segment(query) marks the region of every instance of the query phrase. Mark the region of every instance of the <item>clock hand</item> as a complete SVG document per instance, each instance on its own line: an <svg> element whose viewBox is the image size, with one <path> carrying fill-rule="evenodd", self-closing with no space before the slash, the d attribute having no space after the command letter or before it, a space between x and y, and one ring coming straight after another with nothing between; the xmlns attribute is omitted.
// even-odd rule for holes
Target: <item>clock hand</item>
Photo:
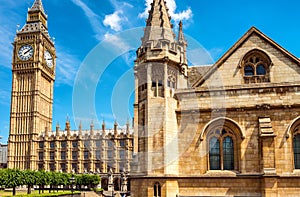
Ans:
<svg viewBox="0 0 300 197"><path fill-rule="evenodd" d="M28 49L28 50L24 52L24 56L25 55L32 50L30 49Z"/></svg>

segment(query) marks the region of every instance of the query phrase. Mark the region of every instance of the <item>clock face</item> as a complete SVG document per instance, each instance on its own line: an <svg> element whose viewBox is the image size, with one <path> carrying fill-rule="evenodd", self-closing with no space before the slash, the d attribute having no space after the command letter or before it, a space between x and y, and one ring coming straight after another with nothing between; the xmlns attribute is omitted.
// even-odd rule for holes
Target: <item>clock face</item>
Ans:
<svg viewBox="0 0 300 197"><path fill-rule="evenodd" d="M44 59L46 63L46 64L48 67L52 67L53 65L53 58L49 51L47 49L44 54Z"/></svg>
<svg viewBox="0 0 300 197"><path fill-rule="evenodd" d="M19 50L18 52L18 56L21 60L26 61L30 59L33 55L34 51L33 47L30 45L23 45Z"/></svg>

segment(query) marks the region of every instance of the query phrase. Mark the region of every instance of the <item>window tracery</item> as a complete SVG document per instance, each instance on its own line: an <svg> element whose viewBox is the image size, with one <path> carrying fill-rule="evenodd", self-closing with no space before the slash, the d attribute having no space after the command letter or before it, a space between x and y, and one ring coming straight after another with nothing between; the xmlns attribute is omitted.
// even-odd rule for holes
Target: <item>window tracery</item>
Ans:
<svg viewBox="0 0 300 197"><path fill-rule="evenodd" d="M247 83L257 83L270 82L270 78L269 73L270 73L271 61L267 54L259 50L253 50L244 56L244 57L241 62L242 71L244 76L244 82Z"/></svg>
<svg viewBox="0 0 300 197"><path fill-rule="evenodd" d="M215 129L210 131L208 136L209 164L209 169L212 170L235 170L237 169L236 160L237 152L235 142L236 144L236 138L232 131L226 128L217 128Z"/></svg>

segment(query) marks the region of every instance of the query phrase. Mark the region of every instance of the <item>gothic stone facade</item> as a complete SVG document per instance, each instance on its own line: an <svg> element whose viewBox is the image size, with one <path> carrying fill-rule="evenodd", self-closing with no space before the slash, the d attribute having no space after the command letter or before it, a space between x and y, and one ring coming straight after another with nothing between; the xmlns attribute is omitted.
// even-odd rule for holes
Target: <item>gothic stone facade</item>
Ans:
<svg viewBox="0 0 300 197"><path fill-rule="evenodd" d="M136 119L135 136L138 140L138 147L136 159L138 165L133 165L131 185L132 197L147 196L151 197L194 196L300 196L300 161L299 157L300 137L299 133L300 115L300 60L254 27L249 30L241 39L212 66L204 67L190 67L186 77L185 68L185 45L181 25L177 41L172 36L166 5L164 1L154 0L150 12L141 46L138 50L135 67L136 83L135 121Z"/></svg>
<svg viewBox="0 0 300 197"><path fill-rule="evenodd" d="M38 155L37 165L39 170L56 171L79 173L89 173L106 174L111 169L118 174L124 171L128 172L130 169L130 165L132 158L133 137L131 133L132 132L128 123L126 129L119 129L116 123L115 128L111 130L105 129L105 124L102 125L102 130L95 130L92 124L90 130L84 131L80 127L78 131L71 131L69 123L67 121L65 131L60 131L58 125L55 132L46 132L41 134L38 139L38 147L37 151Z"/></svg>
<svg viewBox="0 0 300 197"><path fill-rule="evenodd" d="M53 87L55 76L56 60L56 52L54 44L49 34L47 26L47 18L41 0L35 0L32 7L28 11L27 21L23 28L17 32L14 42L14 48L12 68L13 75L12 84L10 130L8 149L8 167L20 169L42 170L82 173L106 173L111 167L114 173L118 173L123 170L130 171L129 165L131 161L133 141L132 133L128 123L125 129L118 128L117 122L113 129L107 130L103 122L102 130L95 130L92 124L89 131L82 131L81 125L78 131L71 131L68 120L64 131L60 131L57 125L56 131L52 133L52 119Z"/></svg>

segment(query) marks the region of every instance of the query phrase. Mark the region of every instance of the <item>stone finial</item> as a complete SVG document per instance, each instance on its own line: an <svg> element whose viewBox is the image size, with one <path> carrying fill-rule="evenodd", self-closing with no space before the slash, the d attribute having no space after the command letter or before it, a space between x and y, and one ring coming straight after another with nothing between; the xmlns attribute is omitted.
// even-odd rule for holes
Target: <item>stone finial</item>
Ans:
<svg viewBox="0 0 300 197"><path fill-rule="evenodd" d="M82 124L81 120L79 126L78 137L81 138L82 136Z"/></svg>
<svg viewBox="0 0 300 197"><path fill-rule="evenodd" d="M106 125L104 120L103 119L102 126L102 133L104 137L106 134Z"/></svg>
<svg viewBox="0 0 300 197"><path fill-rule="evenodd" d="M45 137L48 137L48 127L45 127Z"/></svg>
<svg viewBox="0 0 300 197"><path fill-rule="evenodd" d="M70 136L71 135L70 128L70 122L68 117L65 124L65 131L67 131L67 135Z"/></svg>
<svg viewBox="0 0 300 197"><path fill-rule="evenodd" d="M79 127L79 131L82 131L82 122L80 120Z"/></svg>
<svg viewBox="0 0 300 197"><path fill-rule="evenodd" d="M90 137L92 138L94 135L94 125L93 121L91 121L90 128Z"/></svg>
<svg viewBox="0 0 300 197"><path fill-rule="evenodd" d="M185 39L185 37L183 31L183 24L181 20L179 23L178 39L179 44L185 44L186 46L187 43Z"/></svg>
<svg viewBox="0 0 300 197"><path fill-rule="evenodd" d="M129 134L130 132L130 123L128 118L126 125L126 134Z"/></svg>
<svg viewBox="0 0 300 197"><path fill-rule="evenodd" d="M115 119L114 128L114 134L116 137L118 133L117 129L118 131L118 124L116 120Z"/></svg>
<svg viewBox="0 0 300 197"><path fill-rule="evenodd" d="M59 131L60 127L58 122L56 125L56 136L59 136Z"/></svg>

